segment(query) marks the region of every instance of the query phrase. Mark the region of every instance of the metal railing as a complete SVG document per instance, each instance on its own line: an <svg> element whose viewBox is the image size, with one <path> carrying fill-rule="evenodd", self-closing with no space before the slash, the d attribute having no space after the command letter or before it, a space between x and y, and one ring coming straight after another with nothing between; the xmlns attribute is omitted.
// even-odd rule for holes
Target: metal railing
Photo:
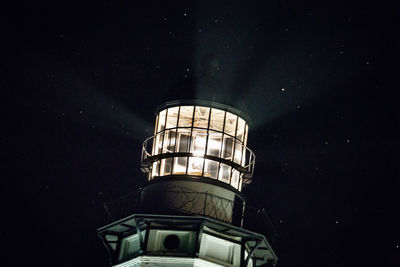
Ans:
<svg viewBox="0 0 400 267"><path fill-rule="evenodd" d="M208 156L207 152L200 156L196 154L190 152L189 148L192 146L188 145L186 151L175 152L166 150L164 153L163 148L160 154L152 154L154 143L154 135L145 139L142 146L141 161L141 168L143 172L148 173L150 169L150 164L158 160L163 158L178 157L201 157L219 162L224 163L231 166L237 170L242 174L244 179L249 179L253 176L256 158L254 152L246 146L242 144L238 144L241 146L240 152L242 153L240 163L235 162L235 153L229 158L225 158L217 156L209 155ZM222 151L219 152L222 154Z"/></svg>

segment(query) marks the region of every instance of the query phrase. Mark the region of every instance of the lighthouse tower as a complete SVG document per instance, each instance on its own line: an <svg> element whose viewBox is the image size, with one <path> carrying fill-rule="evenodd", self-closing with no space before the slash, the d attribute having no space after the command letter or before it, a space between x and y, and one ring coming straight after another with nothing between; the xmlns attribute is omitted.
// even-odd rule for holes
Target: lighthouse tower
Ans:
<svg viewBox="0 0 400 267"><path fill-rule="evenodd" d="M243 228L246 200L240 190L251 182L255 161L255 154L246 146L249 128L247 115L232 107L211 102L199 101L172 101L157 108L154 134L143 142L141 168L148 178L148 183L139 191L137 208L134 214L99 229L98 234L109 251L111 264L118 267L147 266L183 267L190 266L230 266L235 267L276 266L277 258L265 236Z"/></svg>

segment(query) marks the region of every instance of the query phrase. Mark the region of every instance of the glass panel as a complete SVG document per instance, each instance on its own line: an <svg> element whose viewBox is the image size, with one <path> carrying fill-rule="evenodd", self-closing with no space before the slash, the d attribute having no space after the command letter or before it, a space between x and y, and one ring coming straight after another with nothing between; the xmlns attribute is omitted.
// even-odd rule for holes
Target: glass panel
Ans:
<svg viewBox="0 0 400 267"><path fill-rule="evenodd" d="M238 119L238 123L236 137L238 139L242 142L243 142L245 127L245 121L239 117Z"/></svg>
<svg viewBox="0 0 400 267"><path fill-rule="evenodd" d="M164 110L160 112L159 116L159 120L157 128L157 132L159 132L165 129L166 114L166 110Z"/></svg>
<svg viewBox="0 0 400 267"><path fill-rule="evenodd" d="M207 150L207 155L216 156L216 157L220 157L220 153L222 140L222 133L215 132L213 131L209 131L208 141Z"/></svg>
<svg viewBox="0 0 400 267"><path fill-rule="evenodd" d="M177 152L187 152L189 151L188 147L190 134L190 129L180 129L178 128L176 145L177 145L176 149L174 150Z"/></svg>
<svg viewBox="0 0 400 267"><path fill-rule="evenodd" d="M207 131L205 130L193 129L192 136L191 144L191 148L190 152L197 156L204 156L207 137Z"/></svg>
<svg viewBox="0 0 400 267"><path fill-rule="evenodd" d="M249 151L245 148L247 147L243 147L243 151L242 154L243 152L242 161L241 165L243 166L247 166L246 165L248 161L247 161L249 153Z"/></svg>
<svg viewBox="0 0 400 267"><path fill-rule="evenodd" d="M154 134L152 135L156 135L157 131L157 127L158 121L159 116L157 114L155 123Z"/></svg>
<svg viewBox="0 0 400 267"><path fill-rule="evenodd" d="M207 128L208 126L208 121L210 109L211 108L205 107L196 106L195 113L194 121L193 125L194 127Z"/></svg>
<svg viewBox="0 0 400 267"><path fill-rule="evenodd" d="M231 170L231 167L225 164L221 163L221 167L220 167L218 180L222 181L226 183L229 183Z"/></svg>
<svg viewBox="0 0 400 267"><path fill-rule="evenodd" d="M189 157L189 163L188 170L188 174L193 175L202 175L203 164L204 160L203 158L195 157Z"/></svg>
<svg viewBox="0 0 400 267"><path fill-rule="evenodd" d="M174 161L173 174L186 174L187 161L187 157L177 157L173 159L175 160Z"/></svg>
<svg viewBox="0 0 400 267"><path fill-rule="evenodd" d="M224 122L225 111L217 109L212 108L211 113L210 125L210 129L221 131L223 130L223 126Z"/></svg>
<svg viewBox="0 0 400 267"><path fill-rule="evenodd" d="M163 146L163 153L173 153L174 151L176 139L176 131L174 130L166 130L165 135Z"/></svg>
<svg viewBox="0 0 400 267"><path fill-rule="evenodd" d="M224 132L233 136L235 136L236 127L237 117L237 116L231 113L227 112L226 114L225 127Z"/></svg>
<svg viewBox="0 0 400 267"><path fill-rule="evenodd" d="M224 142L222 152L222 158L230 160L232 159L233 149L233 144L234 138L226 135L224 135Z"/></svg>
<svg viewBox="0 0 400 267"><path fill-rule="evenodd" d="M167 159L162 159L161 161L161 165L160 176L170 175L171 173L172 162L172 158L165 158Z"/></svg>
<svg viewBox="0 0 400 267"><path fill-rule="evenodd" d="M205 161L204 172L204 177L208 177L212 178L217 179L218 173L218 167L219 163L215 161L206 159Z"/></svg>
<svg viewBox="0 0 400 267"><path fill-rule="evenodd" d="M248 131L248 125L246 124L245 134L244 139L244 145L247 146Z"/></svg>
<svg viewBox="0 0 400 267"><path fill-rule="evenodd" d="M152 169L152 177L158 176L159 172L159 161L155 161L157 162L153 162Z"/></svg>
<svg viewBox="0 0 400 267"><path fill-rule="evenodd" d="M161 154L163 139L164 133L158 133L155 139L154 151L153 155L156 155Z"/></svg>
<svg viewBox="0 0 400 267"><path fill-rule="evenodd" d="M180 108L180 112L178 126L181 127L190 127L192 126L193 110L194 107L192 106L181 106Z"/></svg>
<svg viewBox="0 0 400 267"><path fill-rule="evenodd" d="M239 183L239 178L240 174L237 170L233 169L232 174L231 184L234 188L238 189Z"/></svg>
<svg viewBox="0 0 400 267"><path fill-rule="evenodd" d="M234 162L238 164L240 164L241 163L242 151L243 146L242 145L238 140L237 142L236 140L235 145Z"/></svg>
<svg viewBox="0 0 400 267"><path fill-rule="evenodd" d="M167 116L166 129L168 129L173 128L177 126L177 122L178 116L179 107L172 107L174 108L170 108L169 107Z"/></svg>

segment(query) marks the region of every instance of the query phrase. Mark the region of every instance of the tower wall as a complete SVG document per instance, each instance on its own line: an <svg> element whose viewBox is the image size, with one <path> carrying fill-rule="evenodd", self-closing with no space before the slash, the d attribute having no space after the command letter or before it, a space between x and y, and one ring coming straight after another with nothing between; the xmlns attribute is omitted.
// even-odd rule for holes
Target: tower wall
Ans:
<svg viewBox="0 0 400 267"><path fill-rule="evenodd" d="M148 212L156 212L159 214L180 214L203 215L218 219L227 222L232 223L235 216L240 217L242 212L243 202L242 198L238 196L238 194L233 191L220 186L203 182L199 179L200 181L168 179L150 184L143 189L141 196L141 210Z"/></svg>

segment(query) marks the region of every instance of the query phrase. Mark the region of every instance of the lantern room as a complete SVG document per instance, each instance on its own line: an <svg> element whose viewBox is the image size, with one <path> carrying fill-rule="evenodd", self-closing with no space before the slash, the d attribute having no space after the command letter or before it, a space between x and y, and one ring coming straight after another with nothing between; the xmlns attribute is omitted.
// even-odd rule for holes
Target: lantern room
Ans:
<svg viewBox="0 0 400 267"><path fill-rule="evenodd" d="M242 112L229 106L205 101L173 101L160 106L156 112L156 117L154 135L145 140L142 151L142 170L147 173L149 180L161 179L167 176L188 176L216 180L229 185L240 191L246 184L250 183L254 168L255 154L246 146L249 128L247 116Z"/></svg>

